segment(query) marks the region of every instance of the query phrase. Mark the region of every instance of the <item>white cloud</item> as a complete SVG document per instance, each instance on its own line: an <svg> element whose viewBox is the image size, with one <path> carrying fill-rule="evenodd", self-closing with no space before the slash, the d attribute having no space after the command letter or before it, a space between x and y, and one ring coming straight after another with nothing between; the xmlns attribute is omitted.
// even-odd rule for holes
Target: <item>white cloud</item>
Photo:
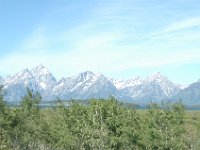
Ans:
<svg viewBox="0 0 200 150"><path fill-rule="evenodd" d="M124 71L130 69L141 68L158 67L166 65L180 64L194 62L194 61L199 62L200 58L200 50L198 49L190 51L186 53L166 53L166 55L162 53L159 54L153 53L150 51L146 51L146 53L142 52L138 52L134 50L129 49L125 51L112 49L108 50L109 49L102 50L92 49L84 50L79 49L72 51L68 51L60 53L56 53L52 54L47 52L39 54L36 52L17 53L7 56L0 60L1 67L0 68L1 72L6 72L10 74L13 74L26 67L31 68L39 64L42 64L46 66L59 78L63 76L69 76L87 70L109 74L113 72L119 72Z"/></svg>
<svg viewBox="0 0 200 150"><path fill-rule="evenodd" d="M85 24L74 28L62 33L58 34L54 37L47 37L43 29L41 28L36 29L28 38L21 43L21 45L16 52L6 56L6 57L0 59L0 71L5 72L9 74L13 74L26 67L31 68L39 64L42 64L46 66L59 78L62 76L67 76L71 75L87 70L109 74L113 72L119 72L136 68L140 68L157 67L167 65L179 64L184 63L188 63L192 61L199 61L200 57L200 49L195 49L191 50L185 49L177 51L173 49L169 50L169 47L161 46L156 43L148 43L146 46L144 43L140 44L120 44L121 40L126 40L127 35L124 31L116 32L98 32L94 34L84 32L94 26L89 24ZM52 54L49 50L49 47L58 47ZM63 45L60 49L59 44ZM68 43L70 43L70 48L68 44Z"/></svg>
<svg viewBox="0 0 200 150"><path fill-rule="evenodd" d="M200 26L200 17L192 17L194 18L189 18L181 21L175 22L170 24L162 30L160 34L164 34L166 33L173 32L186 29L191 28L198 26Z"/></svg>
<svg viewBox="0 0 200 150"><path fill-rule="evenodd" d="M42 64L46 66L59 78L62 76L67 76L75 74L82 71L88 70L106 73L118 72L136 68L160 67L159 66L187 63L200 60L200 49L181 49L176 50L173 46L169 47L165 45L167 43L161 43L160 35L186 29L200 25L200 18L192 18L170 24L166 27L156 36L151 39L145 38L149 36L147 34L142 38L148 41L142 40L142 43L132 44L142 36L138 37L136 32L134 36L128 28L124 28L118 21L110 22L109 21L111 29L114 28L114 30L107 31L106 28L98 28L104 20L104 17L117 19L120 18L131 20L125 16L116 15L122 9L121 4L117 4L114 10L112 5L104 9L97 10L93 16L84 23L80 24L73 28L71 28L62 33L58 33L53 36L46 36L43 27L38 27L29 37L24 40L15 52L0 59L0 71L12 74L26 67L30 68L39 64ZM127 42L128 39L129 44L121 44L121 40ZM54 52L51 52L49 48L55 48ZM135 37L131 40L129 36ZM166 40L170 40L169 35Z"/></svg>
<svg viewBox="0 0 200 150"><path fill-rule="evenodd" d="M45 36L44 32L44 28L41 26L40 26L36 28L30 36L22 41L20 46L18 50L20 49L20 51L33 51L37 50L38 52L44 50L48 48L47 46L49 45L48 41L49 42L47 37Z"/></svg>

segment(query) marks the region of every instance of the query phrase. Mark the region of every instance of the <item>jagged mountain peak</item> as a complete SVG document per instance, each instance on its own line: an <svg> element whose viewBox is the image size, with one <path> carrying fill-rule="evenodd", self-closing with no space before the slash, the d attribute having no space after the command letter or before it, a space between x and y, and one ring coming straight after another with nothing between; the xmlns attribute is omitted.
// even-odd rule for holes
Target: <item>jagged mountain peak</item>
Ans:
<svg viewBox="0 0 200 150"><path fill-rule="evenodd" d="M145 81L152 82L150 81L155 81L168 80L168 78L160 73L161 72L156 72L158 73L155 73L146 78Z"/></svg>
<svg viewBox="0 0 200 150"><path fill-rule="evenodd" d="M136 77L132 77L131 80L142 80L142 78L138 76Z"/></svg>
<svg viewBox="0 0 200 150"><path fill-rule="evenodd" d="M86 80L90 78L95 75L93 72L89 71L84 71L86 72L82 72L78 74L78 77L82 80Z"/></svg>
<svg viewBox="0 0 200 150"><path fill-rule="evenodd" d="M27 68L23 69L21 72L20 70L21 74L23 72L26 73L24 72L29 72L31 71Z"/></svg>
<svg viewBox="0 0 200 150"><path fill-rule="evenodd" d="M4 80L4 78L0 76L0 85Z"/></svg>
<svg viewBox="0 0 200 150"><path fill-rule="evenodd" d="M134 77L128 80L127 81L131 84L132 82L133 85L137 85L142 83L143 81L143 79L139 77Z"/></svg>
<svg viewBox="0 0 200 150"><path fill-rule="evenodd" d="M178 92L183 90L180 85L175 84L166 77L159 72L152 75L144 79L137 77L125 80L120 80L106 77L100 73L96 73L89 71L82 72L74 76L68 77L63 78L57 81L47 67L39 65L30 70L25 69L10 77L5 79L2 83L7 91L8 95L7 100L20 100L26 91L27 86L35 91L39 91L42 95L45 100L52 100L57 97L64 99L79 98L77 99L98 98L105 98L111 95L115 96L121 100L127 100L140 103L141 102L146 102L149 100L164 100L173 96ZM199 88L199 84L195 84L194 91ZM192 90L188 88L190 91ZM196 82L199 83L200 81Z"/></svg>
<svg viewBox="0 0 200 150"><path fill-rule="evenodd" d="M26 74L30 74L30 70L26 68L22 70L14 75L15 76L22 76Z"/></svg>
<svg viewBox="0 0 200 150"><path fill-rule="evenodd" d="M63 78L57 82L57 84L53 89L53 91L54 95L59 96L63 99L64 98L70 99L73 98L84 99L88 98L101 97L106 97L110 95L111 93L111 95L116 92L116 89L114 85L103 75L99 73L94 73L90 71L87 71L83 72L71 77Z"/></svg>
<svg viewBox="0 0 200 150"><path fill-rule="evenodd" d="M161 72L155 72L150 76L154 76L161 77L163 76Z"/></svg>
<svg viewBox="0 0 200 150"><path fill-rule="evenodd" d="M82 72L76 75L70 77L62 78L58 81L56 86L65 86L70 87L68 86L73 87L83 85L85 83L91 83L91 84L101 77L102 76L103 76L102 74L98 73L94 73L90 71L84 71L86 72Z"/></svg>
<svg viewBox="0 0 200 150"><path fill-rule="evenodd" d="M31 72L35 80L39 85L42 89L48 89L54 86L56 83L57 82L55 78L49 70L48 68L40 64L40 65L37 66L32 69Z"/></svg>
<svg viewBox="0 0 200 150"><path fill-rule="evenodd" d="M33 73L38 73L36 74L40 73L38 74L44 74L42 75L47 74L51 74L51 73L48 68L41 64L35 67L30 71Z"/></svg>
<svg viewBox="0 0 200 150"><path fill-rule="evenodd" d="M32 78L32 74L31 73L29 70L30 69L25 68L27 69L24 69L21 71L17 73L12 76L8 76L5 80L5 82L12 83L16 83L21 81L22 82L25 80L30 80L28 79Z"/></svg>
<svg viewBox="0 0 200 150"><path fill-rule="evenodd" d="M190 85L183 89L179 91L180 92L171 99L173 100L181 100L184 104L192 106L193 105L199 105L200 103L200 82L196 82L191 84Z"/></svg>
<svg viewBox="0 0 200 150"><path fill-rule="evenodd" d="M91 80L95 80L100 77L102 76L103 78L103 74L99 73L94 73L91 71L84 71L86 72L82 72L77 75L72 77L73 79L77 79L79 81L83 82L84 81Z"/></svg>
<svg viewBox="0 0 200 150"><path fill-rule="evenodd" d="M87 75L93 75L95 74L91 71L87 71L89 70L85 71L78 74Z"/></svg>

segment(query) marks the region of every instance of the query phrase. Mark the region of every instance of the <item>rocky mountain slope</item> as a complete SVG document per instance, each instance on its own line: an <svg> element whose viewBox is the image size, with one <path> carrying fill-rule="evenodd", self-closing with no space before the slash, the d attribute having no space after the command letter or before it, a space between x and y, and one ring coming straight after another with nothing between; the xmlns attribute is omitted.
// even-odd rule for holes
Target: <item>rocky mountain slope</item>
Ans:
<svg viewBox="0 0 200 150"><path fill-rule="evenodd" d="M190 85L184 89L180 91L178 91L180 92L171 99L176 100L180 99L184 104L192 106L193 105L200 105L200 81L196 82Z"/></svg>
<svg viewBox="0 0 200 150"><path fill-rule="evenodd" d="M90 71L82 72L77 75L70 77L63 78L57 81L50 71L43 65L39 65L31 70L25 69L12 76L10 76L4 79L0 76L0 83L4 85L4 88L6 92L6 101L19 101L21 97L25 95L26 91L26 87L29 87L31 90L40 92L44 100L53 100L58 98L63 99L78 99L101 98L106 98L110 96L114 96L120 100L132 102L137 103L147 103L151 101L160 102L163 100L173 100L183 99L184 103L190 104L188 103L200 104L200 82L194 83L187 87L183 87L182 85L175 84L166 77L159 73L154 74L144 79L138 77L126 80L111 79L106 77L100 73L94 73Z"/></svg>

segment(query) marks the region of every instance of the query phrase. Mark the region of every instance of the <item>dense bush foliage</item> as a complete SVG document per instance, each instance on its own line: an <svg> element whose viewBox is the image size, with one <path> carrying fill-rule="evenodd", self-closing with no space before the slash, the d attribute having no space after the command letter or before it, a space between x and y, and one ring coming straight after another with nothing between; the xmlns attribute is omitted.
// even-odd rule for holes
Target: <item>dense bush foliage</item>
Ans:
<svg viewBox="0 0 200 150"><path fill-rule="evenodd" d="M187 132L185 128L185 113L183 105L179 103L173 104L167 104L159 106L156 104L151 104L149 109L145 111L136 110L132 107L127 107L118 102L116 99L112 98L106 100L102 99L91 99L88 104L84 104L76 102L71 102L69 106L65 106L61 101L57 107L39 109L39 104L42 97L37 93L33 94L30 90L27 90L27 95L22 100L20 107L12 108L7 107L3 100L3 94L1 89L0 92L0 149L6 149L27 150L31 149L52 150L78 149L93 150L97 149L104 150L104 149L115 150L184 150L193 149L187 136Z"/></svg>

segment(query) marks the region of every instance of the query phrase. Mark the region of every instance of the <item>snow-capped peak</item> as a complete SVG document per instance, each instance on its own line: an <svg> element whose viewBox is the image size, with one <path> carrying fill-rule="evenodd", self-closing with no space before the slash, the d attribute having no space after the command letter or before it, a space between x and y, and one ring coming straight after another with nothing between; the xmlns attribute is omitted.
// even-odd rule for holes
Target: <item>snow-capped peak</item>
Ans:
<svg viewBox="0 0 200 150"><path fill-rule="evenodd" d="M173 95L177 93L178 92L175 92L180 90L180 87L176 85L172 82L165 76L163 75L159 72L157 73L156 73L150 76L145 79L146 84L155 84L159 85L161 89L167 97L168 96L169 96Z"/></svg>
<svg viewBox="0 0 200 150"><path fill-rule="evenodd" d="M167 80L167 77L163 75L159 72L157 73L155 73L145 79L145 81L150 82L154 81L158 81L158 82L163 80Z"/></svg>
<svg viewBox="0 0 200 150"><path fill-rule="evenodd" d="M30 72L27 68L25 69L24 69L16 74L14 75L17 76L22 76L26 75L30 73Z"/></svg>
<svg viewBox="0 0 200 150"><path fill-rule="evenodd" d="M89 71L84 71L86 72L79 73L78 78L83 81L86 80L90 79L91 78L95 75L93 72Z"/></svg>
<svg viewBox="0 0 200 150"><path fill-rule="evenodd" d="M17 84L21 84L25 86L25 87L30 86L31 86L32 89L34 85L34 88L46 89L53 86L56 82L56 80L51 73L45 66L41 65L35 67L30 71L27 69L25 69L14 75L7 78L6 78L4 83L5 87L8 87L10 85Z"/></svg>
<svg viewBox="0 0 200 150"><path fill-rule="evenodd" d="M78 82L91 81L89 80L94 81L100 77L103 76L101 73L94 73L90 71L87 71L80 73L78 75L71 77L74 79L78 81Z"/></svg>
<svg viewBox="0 0 200 150"><path fill-rule="evenodd" d="M19 72L12 76L7 77L5 80L6 83L11 84L15 84L19 82L24 82L24 80L28 80L32 78L31 72L30 72L27 68Z"/></svg>
<svg viewBox="0 0 200 150"><path fill-rule="evenodd" d="M0 85L4 80L4 78L0 76Z"/></svg>
<svg viewBox="0 0 200 150"><path fill-rule="evenodd" d="M56 85L56 80L55 78L49 70L48 68L42 65L39 65L35 67L31 70L31 72L35 80L40 86L42 89L46 89L53 86L55 83Z"/></svg>
<svg viewBox="0 0 200 150"><path fill-rule="evenodd" d="M51 74L48 68L42 65L39 65L35 67L30 71L34 74L40 74L44 75L47 74Z"/></svg>
<svg viewBox="0 0 200 150"><path fill-rule="evenodd" d="M90 71L86 71L74 76L61 79L57 82L50 71L44 65L40 65L35 67L31 70L25 69L18 73L13 76L6 78L2 83L10 95L9 99L15 99L17 96L19 100L24 94L27 86L34 90L40 92L45 99L52 99L56 97L61 97L59 98L66 99L77 98L82 99L96 97L104 97L112 95L119 97L121 99L125 98L129 100L132 99L138 100L142 99L146 99L150 100L155 98L162 99L168 98L179 92L180 86L176 85L170 81L167 77L162 75L161 73L157 73L150 76L142 80L140 77L135 77L127 80L123 80L109 79L100 73L94 73Z"/></svg>

